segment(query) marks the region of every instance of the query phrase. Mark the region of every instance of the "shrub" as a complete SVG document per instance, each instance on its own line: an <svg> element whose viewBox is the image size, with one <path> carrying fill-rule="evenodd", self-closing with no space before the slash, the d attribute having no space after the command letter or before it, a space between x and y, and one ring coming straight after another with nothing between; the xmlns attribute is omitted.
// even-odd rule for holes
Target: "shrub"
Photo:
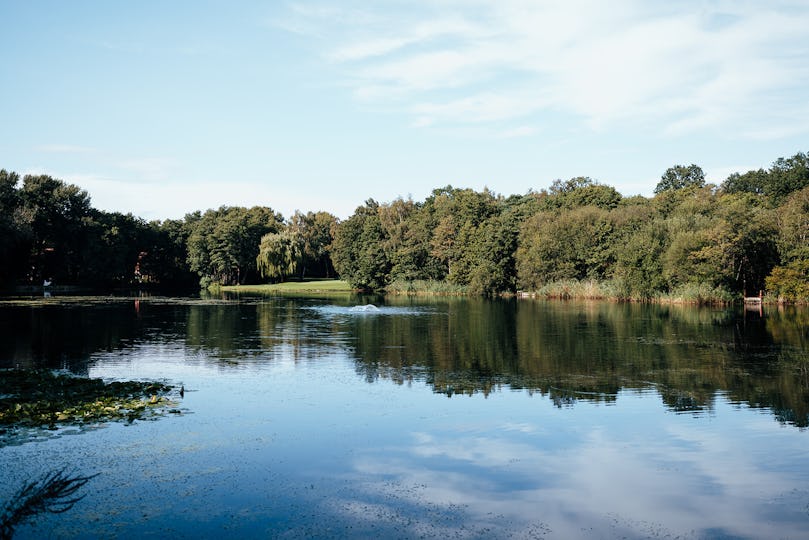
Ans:
<svg viewBox="0 0 809 540"><path fill-rule="evenodd" d="M804 302L809 301L809 259L803 259L794 261L786 266L781 266L775 267L765 281L767 290L771 294L777 297L779 301L796 302Z"/></svg>

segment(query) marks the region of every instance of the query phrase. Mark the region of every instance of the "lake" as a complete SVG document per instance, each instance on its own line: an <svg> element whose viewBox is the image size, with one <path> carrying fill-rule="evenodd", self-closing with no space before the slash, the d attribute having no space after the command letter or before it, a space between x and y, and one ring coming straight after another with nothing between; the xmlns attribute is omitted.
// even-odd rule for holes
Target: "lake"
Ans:
<svg viewBox="0 0 809 540"><path fill-rule="evenodd" d="M86 496L67 513L42 515L18 529L16 538L191 538L228 536L243 538L808 538L809 522L809 311L765 306L763 311L647 305L454 298L302 298L227 296L219 298L91 298L5 299L0 302L0 368L51 368L108 380L158 380L186 388L179 413L154 419L26 432L0 438L0 501L6 501L25 482L61 468L95 477L80 492Z"/></svg>

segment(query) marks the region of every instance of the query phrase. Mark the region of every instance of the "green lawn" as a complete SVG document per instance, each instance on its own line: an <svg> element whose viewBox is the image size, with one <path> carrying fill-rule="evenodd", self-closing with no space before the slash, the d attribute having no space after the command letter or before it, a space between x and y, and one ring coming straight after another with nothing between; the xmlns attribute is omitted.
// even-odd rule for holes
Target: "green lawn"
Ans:
<svg viewBox="0 0 809 540"><path fill-rule="evenodd" d="M346 282L341 280L327 279L311 279L313 280L293 281L273 284L251 285L221 286L221 290L226 291L257 293L282 293L286 292L291 293L317 293L352 292L350 285Z"/></svg>

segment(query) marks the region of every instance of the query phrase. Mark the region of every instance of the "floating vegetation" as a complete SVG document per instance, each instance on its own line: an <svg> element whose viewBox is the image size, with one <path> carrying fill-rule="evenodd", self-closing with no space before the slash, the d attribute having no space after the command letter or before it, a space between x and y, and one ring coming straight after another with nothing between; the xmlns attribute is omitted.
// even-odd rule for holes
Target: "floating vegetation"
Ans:
<svg viewBox="0 0 809 540"><path fill-rule="evenodd" d="M97 475L85 476L67 476L64 469L46 475L41 479L26 484L7 502L0 517L0 540L11 539L17 527L32 519L38 514L49 513L60 514L68 511L85 496L76 496L77 491Z"/></svg>
<svg viewBox="0 0 809 540"><path fill-rule="evenodd" d="M118 381L105 383L102 379L84 378L42 370L0 370L0 436L19 427L35 428L40 427L56 429L58 425L78 425L103 421L132 421L161 414L167 409L177 406L167 395L175 388L158 382Z"/></svg>

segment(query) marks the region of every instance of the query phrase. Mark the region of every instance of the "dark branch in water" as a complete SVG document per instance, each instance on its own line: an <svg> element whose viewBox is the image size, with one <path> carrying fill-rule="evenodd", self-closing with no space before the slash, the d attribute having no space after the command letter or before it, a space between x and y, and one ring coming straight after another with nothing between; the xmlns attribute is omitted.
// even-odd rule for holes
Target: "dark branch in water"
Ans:
<svg viewBox="0 0 809 540"><path fill-rule="evenodd" d="M15 528L39 514L46 513L52 513L57 514L66 512L84 497L75 495L86 483L97 475L72 477L65 474L65 469L57 471L49 473L40 479L27 484L20 489L5 506L0 521L0 540L8 540L12 538Z"/></svg>

